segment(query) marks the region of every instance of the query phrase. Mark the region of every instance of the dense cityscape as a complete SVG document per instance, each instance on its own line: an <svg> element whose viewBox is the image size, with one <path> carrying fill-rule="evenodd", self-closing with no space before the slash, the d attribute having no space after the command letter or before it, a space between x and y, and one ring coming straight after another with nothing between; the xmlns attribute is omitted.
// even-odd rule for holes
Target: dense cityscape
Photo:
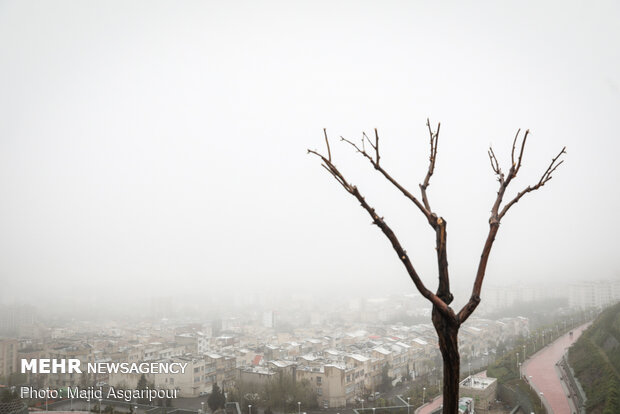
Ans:
<svg viewBox="0 0 620 414"><path fill-rule="evenodd" d="M36 388L69 389L74 386L139 389L144 379L154 389L175 390L175 397L188 398L208 396L216 390L223 390L229 400L240 399L253 402L256 410L270 384L286 379L299 389L294 390L295 400L303 400L305 410L367 406L381 399L384 406L394 388L406 394L405 386L423 378L429 389L441 381L441 357L438 350L437 337L429 318L430 308L416 295L391 295L385 297L344 299L318 310L316 302L304 302L301 298L281 303L278 309L269 308L269 304L237 306L210 319L178 314L180 308L172 298L156 298L152 300L151 317L120 319L94 322L75 316L69 319L51 315L32 305L3 305L0 314L0 376L6 385L28 384ZM513 348L518 340L530 338L532 349L525 344L521 358L550 342L554 324L558 334L569 326L584 322L594 314L578 313L608 307L620 298L620 281L601 281L566 285L565 289L490 287L485 308L462 327L459 337L462 373L465 377L484 369ZM149 362L183 363L187 367L182 374L154 373L144 376L138 373L111 372L102 374L81 373L20 374L21 361L41 359L78 359L84 363ZM534 333L546 324L551 326L551 333ZM544 303L551 303L551 311L542 307Z"/></svg>
<svg viewBox="0 0 620 414"><path fill-rule="evenodd" d="M620 1L593 2L262 1L164 0L87 1L0 0L0 414L308 414L620 414L620 267L618 263L620 149L620 44Z"/></svg>

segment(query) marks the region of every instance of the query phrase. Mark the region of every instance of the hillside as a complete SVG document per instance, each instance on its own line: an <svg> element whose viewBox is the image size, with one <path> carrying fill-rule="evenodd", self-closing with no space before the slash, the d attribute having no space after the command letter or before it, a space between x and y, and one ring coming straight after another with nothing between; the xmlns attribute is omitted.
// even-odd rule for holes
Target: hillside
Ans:
<svg viewBox="0 0 620 414"><path fill-rule="evenodd" d="M569 362L586 393L587 399L586 409L588 413L597 414L620 413L620 302L604 311L569 350Z"/></svg>

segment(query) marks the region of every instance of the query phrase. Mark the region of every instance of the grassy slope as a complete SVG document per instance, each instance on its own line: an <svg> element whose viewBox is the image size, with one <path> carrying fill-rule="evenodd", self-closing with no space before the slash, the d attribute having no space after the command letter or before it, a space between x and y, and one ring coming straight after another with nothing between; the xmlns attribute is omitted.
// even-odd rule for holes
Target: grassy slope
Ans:
<svg viewBox="0 0 620 414"><path fill-rule="evenodd" d="M620 384L620 302L604 311L591 326L569 350L569 361L584 389L588 398L587 405L587 412L592 414L605 413L620 413L620 402L617 397Z"/></svg>

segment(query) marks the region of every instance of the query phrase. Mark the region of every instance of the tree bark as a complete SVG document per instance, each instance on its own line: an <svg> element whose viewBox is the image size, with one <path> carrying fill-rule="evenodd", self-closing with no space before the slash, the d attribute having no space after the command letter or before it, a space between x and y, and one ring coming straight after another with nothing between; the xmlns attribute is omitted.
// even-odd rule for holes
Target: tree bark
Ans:
<svg viewBox="0 0 620 414"><path fill-rule="evenodd" d="M439 347L442 355L443 363L443 414L458 414L458 403L460 372L460 357L458 349L458 336L459 324L455 319L447 317L435 307L433 307L432 320L439 339Z"/></svg>

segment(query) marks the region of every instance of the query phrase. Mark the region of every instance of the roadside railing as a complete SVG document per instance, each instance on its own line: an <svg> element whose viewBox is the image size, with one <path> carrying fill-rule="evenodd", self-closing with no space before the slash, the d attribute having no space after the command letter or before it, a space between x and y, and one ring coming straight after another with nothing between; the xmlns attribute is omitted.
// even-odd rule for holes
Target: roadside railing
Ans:
<svg viewBox="0 0 620 414"><path fill-rule="evenodd" d="M587 398L586 399L585 393L577 379L574 377L574 373L568 362L567 355L566 353L562 358L557 364L562 372L562 376L569 389L569 397L573 402L574 406L576 407L580 414L585 414L585 406Z"/></svg>
<svg viewBox="0 0 620 414"><path fill-rule="evenodd" d="M20 400L15 400L10 402L0 403L0 414L28 414L28 409L26 405Z"/></svg>

